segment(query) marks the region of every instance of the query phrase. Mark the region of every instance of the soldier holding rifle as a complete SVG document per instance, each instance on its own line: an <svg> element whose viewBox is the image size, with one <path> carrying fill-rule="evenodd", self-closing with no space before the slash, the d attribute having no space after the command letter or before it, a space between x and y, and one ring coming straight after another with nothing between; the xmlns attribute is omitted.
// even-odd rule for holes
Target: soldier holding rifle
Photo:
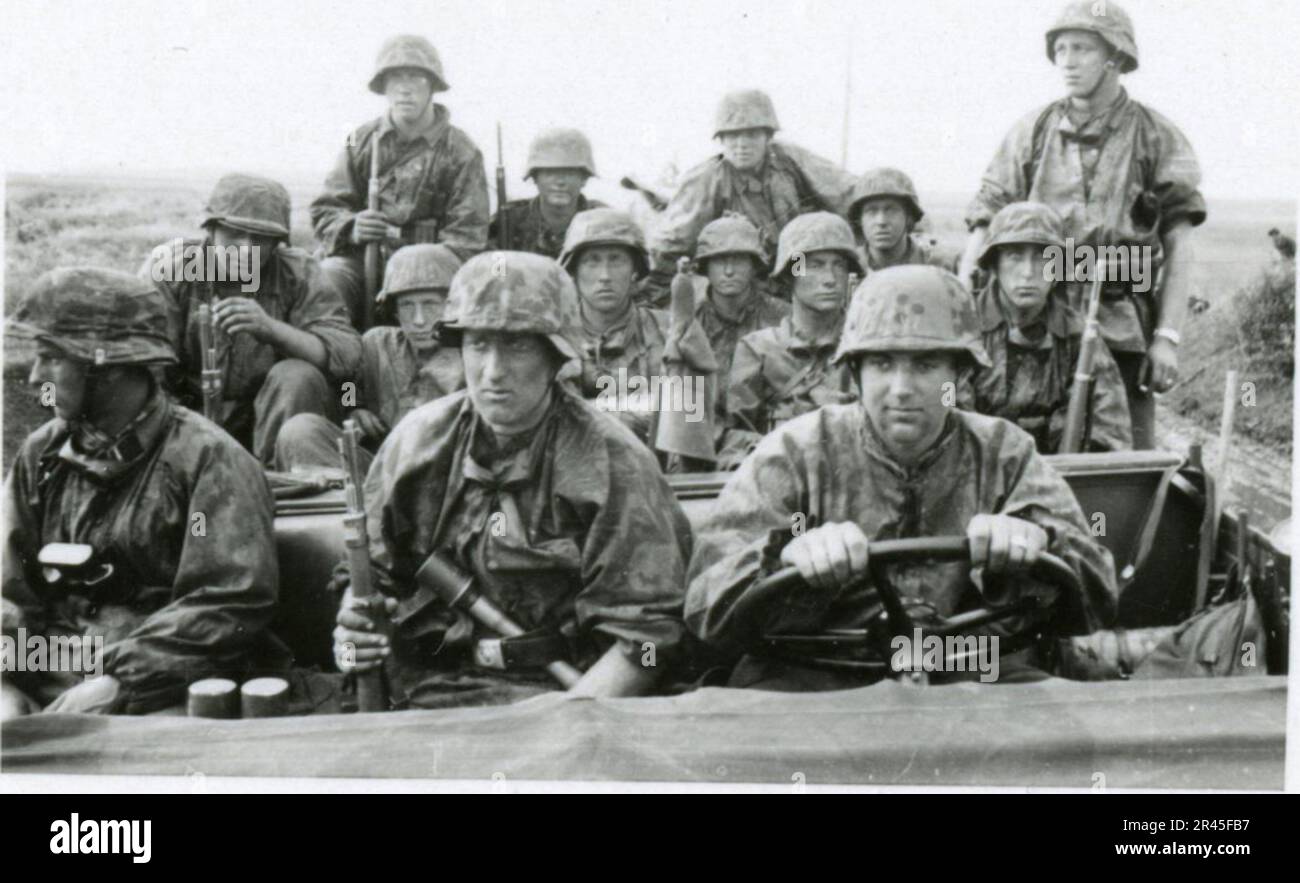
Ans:
<svg viewBox="0 0 1300 883"><path fill-rule="evenodd" d="M588 179L596 174L592 148L586 136L579 129L547 129L535 137L529 147L525 179L531 178L539 193L531 199L505 200L505 177L498 144L498 212L489 229L489 247L494 249L527 251L555 258L560 256L570 224L576 215L587 210L603 207L603 203L588 199L581 193Z"/></svg>
<svg viewBox="0 0 1300 883"><path fill-rule="evenodd" d="M568 390L564 382L580 369L579 313L573 282L555 262L538 255L494 251L469 260L453 279L445 321L438 328L443 344L461 348L468 389L416 409L385 440L368 475L365 489L374 582L395 625L391 637L376 632L368 606L346 592L338 617L336 653L342 667L365 671L391 656L394 684L418 707L504 703L558 686L555 662L586 670L572 690L591 695L633 695L650 690L680 654L682 593L690 543L689 525L650 452L622 427ZM523 634L502 634L502 614Z"/></svg>

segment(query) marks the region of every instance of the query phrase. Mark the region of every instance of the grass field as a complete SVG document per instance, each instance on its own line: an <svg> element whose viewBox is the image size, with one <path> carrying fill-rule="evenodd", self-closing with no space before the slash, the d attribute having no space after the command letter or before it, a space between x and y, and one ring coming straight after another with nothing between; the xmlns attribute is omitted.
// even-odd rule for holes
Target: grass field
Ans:
<svg viewBox="0 0 1300 883"><path fill-rule="evenodd" d="M135 272L153 247L173 236L198 234L198 218L212 181L20 176L8 179L5 209L5 315L9 314L20 296L41 273L60 265L91 264ZM1237 335L1231 295L1257 277L1276 255L1265 232L1273 225L1294 234L1295 203L1210 200L1210 220L1198 231L1196 293L1213 304L1209 311L1190 320L1184 331L1182 374L1189 380L1167 398L1164 405L1211 428L1217 426L1225 369L1238 366L1243 380L1256 383L1257 405L1238 409L1238 430L1279 450L1290 451L1293 378L1252 374ZM3 465L6 471L19 443L45 417L25 388L24 352L6 350L4 373ZM964 236L961 198L926 197L930 233L950 247L961 248ZM315 185L307 181L287 182L294 202L292 244L314 248L307 212Z"/></svg>

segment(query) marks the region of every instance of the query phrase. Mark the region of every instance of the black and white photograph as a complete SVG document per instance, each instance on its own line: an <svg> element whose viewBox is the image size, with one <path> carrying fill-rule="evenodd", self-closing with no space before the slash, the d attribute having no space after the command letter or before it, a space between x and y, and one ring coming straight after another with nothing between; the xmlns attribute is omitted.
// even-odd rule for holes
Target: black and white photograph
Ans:
<svg viewBox="0 0 1300 883"><path fill-rule="evenodd" d="M1268 0L647 0L210 2L23 0L5 4L3 471L0 697L0 790L7 794L528 793L912 794L1019 795L1011 810L1032 816L1051 795L1300 791L1299 704L1288 693L1291 611L1297 192L1300 188L1300 6ZM1249 855L1265 821L1229 809L1121 813L1086 838L1095 854ZM26 846L49 856L117 852L147 864L169 803L139 824L64 803Z"/></svg>

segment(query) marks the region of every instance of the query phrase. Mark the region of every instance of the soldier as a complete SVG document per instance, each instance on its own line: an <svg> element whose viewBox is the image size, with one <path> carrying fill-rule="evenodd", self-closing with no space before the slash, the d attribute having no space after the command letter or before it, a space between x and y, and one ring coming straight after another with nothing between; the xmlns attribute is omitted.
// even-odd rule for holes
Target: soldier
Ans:
<svg viewBox="0 0 1300 883"><path fill-rule="evenodd" d="M880 615L867 576L872 540L964 534L971 542L970 562L900 562L879 568L907 604L919 603L946 617L960 610L1029 598L1056 605L1062 627L1085 632L1110 619L1115 603L1115 578L1109 553L1094 541L1070 488L1035 450L1032 438L1008 422L946 406L943 392L987 360L979 343L971 299L954 275L933 267L904 266L873 273L855 293L835 363L847 366L860 390L861 402L828 405L787 423L765 438L732 478L697 532L685 610L688 629L704 640L748 655L733 672L730 685L792 690L845 688L862 684L869 675L826 672L768 657L749 623L764 622L768 633L864 628ZM1044 550L1062 558L1084 582L1083 597L1062 597L1034 581L1007 582L990 577L1021 572ZM746 597L757 581L783 565L796 567L808 586L759 599Z"/></svg>
<svg viewBox="0 0 1300 883"><path fill-rule="evenodd" d="M891 266L913 264L932 265L956 272L959 256L935 247L913 231L924 216L915 187L909 176L894 168L878 168L866 172L854 185L847 217L862 245L861 254L865 274Z"/></svg>
<svg viewBox="0 0 1300 883"><path fill-rule="evenodd" d="M763 253L773 254L781 230L795 217L807 212L826 211L844 215L854 180L846 171L798 146L772 140L775 132L780 128L770 97L758 90L731 92L722 98L716 114L714 137L720 140L723 152L688 171L661 217L652 241L653 271L644 286L644 293L654 305L663 304L677 257L695 252L698 235L709 222L729 212L745 216L760 230Z"/></svg>
<svg viewBox="0 0 1300 883"><path fill-rule="evenodd" d="M502 242L500 236L500 208L489 229L489 247L493 249L527 251L555 258L560 255L569 225L576 214L594 208L603 207L603 203L588 199L581 193L588 179L596 174L591 143L581 131L574 129L550 129L539 133L530 144L525 179L532 178L539 194L531 199L512 200L504 208L508 216L509 242Z"/></svg>
<svg viewBox="0 0 1300 883"><path fill-rule="evenodd" d="M34 711L141 714L177 704L192 680L218 675L239 679L253 664L284 662L262 653L281 647L265 631L277 600L278 582L270 491L256 461L216 426L167 398L157 379L159 369L178 361L169 341L166 305L153 286L127 273L90 268L62 268L43 275L25 295L8 328L36 342L36 360L28 381L52 401L55 418L33 432L23 444L4 487L3 626L7 639L38 636L46 642L102 640L102 653L82 656L82 668L96 672L94 678L70 671L6 671L3 682L3 717Z"/></svg>
<svg viewBox="0 0 1300 883"><path fill-rule="evenodd" d="M622 377L648 385L652 378L668 376L667 362L683 363L697 373L706 389L700 407L710 407L714 394L709 376L716 373L717 364L700 322L692 322L680 339L669 348L670 321L668 313L633 302L634 284L647 273L648 259L641 231L627 213L607 208L589 210L576 216L569 229L560 261L576 282L581 320L579 331L581 366L580 390L583 398L596 398L598 407L609 409L642 440L653 445L649 432L658 402L632 391L625 401L604 395Z"/></svg>
<svg viewBox="0 0 1300 883"><path fill-rule="evenodd" d="M981 327L983 345L992 365L974 376L975 411L1008 419L1032 435L1040 453L1056 453L1060 445L1078 361L1084 320L1057 292L1061 285L1052 281L1045 253L1050 249L1065 249L1061 218L1046 205L1025 202L1008 204L994 217L979 265L991 278L976 298L976 310ZM1127 401L1118 368L1106 347L1098 347L1092 373L1094 379L1088 420L1090 447L1095 450L1130 450L1133 444Z"/></svg>
<svg viewBox="0 0 1300 883"><path fill-rule="evenodd" d="M437 51L422 37L405 35L390 38L380 50L369 90L386 97L390 107L384 115L361 126L352 132L333 170L327 176L323 193L311 205L312 222L326 257L322 266L351 311L354 325L362 332L365 290L362 257L367 242L383 242L385 259L402 244L443 243L463 261L485 249L489 216L487 181L481 152L464 132L450 124L448 108L432 100L432 95L449 89ZM380 149L380 209L371 212L367 207L372 149Z"/></svg>
<svg viewBox="0 0 1300 883"><path fill-rule="evenodd" d="M356 421L368 447L377 448L393 427L414 408L465 387L460 351L439 345L433 327L442 316L452 278L461 265L454 253L444 245L418 244L400 248L387 264L384 287L376 298L380 310L392 306L400 325L373 327L362 336L362 366L355 393L355 407L348 416ZM317 414L300 414L285 423L277 442L276 468L288 472L340 466L338 442L343 435L338 425ZM370 455L364 448L360 453L368 467Z"/></svg>
<svg viewBox="0 0 1300 883"><path fill-rule="evenodd" d="M847 402L856 397L850 372L831 363L843 325L849 274L862 272L850 227L842 218L824 211L796 217L781 233L774 278L792 282L793 311L776 326L758 330L742 338L735 351L726 396L727 428L720 451L719 468L735 469L766 433L788 420L825 404Z"/></svg>
<svg viewBox="0 0 1300 883"><path fill-rule="evenodd" d="M1047 204L1063 218L1066 237L1078 246L1094 249L1097 264L1117 253L1131 256L1123 263L1150 260L1145 285L1134 285L1132 275L1110 264L1100 315L1103 335L1125 381L1136 449L1153 448L1155 404L1150 392L1162 393L1173 387L1178 377L1178 345L1192 279L1193 228L1206 220L1205 200L1199 191L1200 173L1195 154L1183 133L1164 117L1128 97L1119 78L1139 65L1131 19L1114 3L1071 2L1047 34L1047 55L1063 75L1068 96L1023 118L1007 136L984 175L981 188L968 210L967 223L971 233L962 262L962 280L970 278L994 215L1008 203L1026 200ZM1080 310L1087 287L1086 280L1071 286L1071 305Z"/></svg>
<svg viewBox="0 0 1300 883"><path fill-rule="evenodd" d="M563 657L589 669L572 691L592 696L645 693L672 662L682 636L680 609L690 538L688 523L650 453L624 430L573 394L561 380L579 369L578 303L572 282L554 261L531 254L498 251L469 260L453 280L446 320L439 324L439 339L462 350L468 389L418 408L389 435L369 473L365 489L376 583L405 625L391 641L376 634L367 614L346 593L335 634L337 654L363 671L393 652L394 678L417 706L500 703L551 688L540 666ZM528 633L527 638L502 643L502 670L474 666L473 645L495 637L412 586L413 576L430 552L442 553L475 578L478 588Z"/></svg>
<svg viewBox="0 0 1300 883"><path fill-rule="evenodd" d="M274 180L232 173L219 179L200 222L206 233L205 239L177 239L156 248L140 274L153 280L165 298L171 342L182 362L168 382L182 403L197 408L202 399L200 388L203 352L200 342L198 306L205 303L212 307L218 361L222 374L218 422L268 467L273 461L276 438L285 421L296 414L311 413L337 418L339 409L338 382L355 374L361 354L360 337L350 325L342 302L322 277L320 265L307 251L289 246L290 202L286 189ZM237 281L196 278L185 270L194 254L250 254L259 261L258 289L249 292Z"/></svg>

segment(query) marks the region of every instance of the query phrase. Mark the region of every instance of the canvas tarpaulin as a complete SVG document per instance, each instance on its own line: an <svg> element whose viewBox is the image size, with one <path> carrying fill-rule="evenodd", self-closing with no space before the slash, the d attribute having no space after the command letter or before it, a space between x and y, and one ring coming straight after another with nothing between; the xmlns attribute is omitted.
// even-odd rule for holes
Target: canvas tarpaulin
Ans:
<svg viewBox="0 0 1300 883"><path fill-rule="evenodd" d="M1279 789L1283 784L1286 702L1285 676L1172 681L1078 683L1056 680L1018 685L965 684L918 689L887 683L856 690L809 695L709 688L670 698L594 700L549 693L514 706L230 721L161 717L33 716L8 723L0 733L0 771L30 773L247 776L430 778L473 780L603 780L738 783L806 784L1047 786L1054 787Z"/></svg>

